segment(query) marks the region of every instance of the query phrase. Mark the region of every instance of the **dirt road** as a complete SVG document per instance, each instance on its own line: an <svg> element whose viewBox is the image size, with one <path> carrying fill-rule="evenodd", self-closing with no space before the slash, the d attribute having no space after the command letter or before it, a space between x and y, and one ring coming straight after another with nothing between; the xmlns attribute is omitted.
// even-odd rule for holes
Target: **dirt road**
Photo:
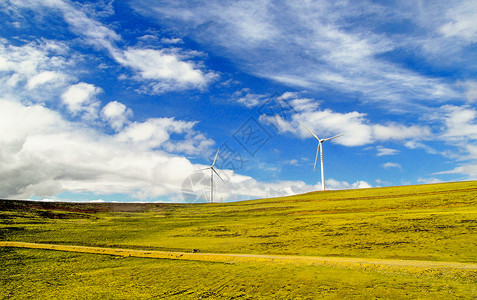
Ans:
<svg viewBox="0 0 477 300"><path fill-rule="evenodd" d="M228 253L198 253L155 251L127 249L94 247L84 246L62 245L5 241L0 241L0 247L12 247L41 249L87 253L121 256L122 257L141 257L146 258L171 259L216 262L228 263L253 262L304 265L317 265L334 267L366 269L388 272L423 273L442 274L465 275L477 276L477 263L444 262L409 260L382 259L340 257L291 256L281 255L230 254Z"/></svg>

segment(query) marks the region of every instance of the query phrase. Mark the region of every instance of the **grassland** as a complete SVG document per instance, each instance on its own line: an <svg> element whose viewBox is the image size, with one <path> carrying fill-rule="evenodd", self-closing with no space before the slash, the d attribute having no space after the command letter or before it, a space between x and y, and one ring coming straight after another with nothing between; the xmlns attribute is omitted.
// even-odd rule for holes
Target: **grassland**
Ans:
<svg viewBox="0 0 477 300"><path fill-rule="evenodd" d="M289 197L217 204L112 204L40 203L20 201L0 201L0 240L55 244L187 252L197 248L203 253L238 253L264 255L280 255L412 260L444 262L477 263L477 181L444 184L312 193ZM147 294L165 297L178 296L222 298L256 298L260 295L266 298L355 297L417 297L442 298L457 297L472 298L477 296L477 274L473 272L407 272L405 267L396 272L389 269L344 268L339 266L278 264L267 262L214 263L201 261L175 261L133 257L121 259L93 254L64 253L35 249L1 248L0 262L9 266L0 273L6 288L3 296L23 294L16 284L21 279L22 287L38 297L65 287L71 288L72 296L86 289L83 285L93 286L85 296L89 298L116 292L124 290L123 298L147 297ZM108 279L115 283L106 289L98 282ZM32 266L39 272L26 274L26 270ZM54 263L58 270L52 271L46 265ZM69 272L70 276L57 276L62 272ZM40 280L33 275L45 274ZM143 284L155 286L146 289ZM122 287L132 285L129 290Z"/></svg>
<svg viewBox="0 0 477 300"><path fill-rule="evenodd" d="M433 299L472 298L477 294L475 282L471 280L442 278L438 276L413 276L356 269L335 268L320 266L309 266L243 262L236 264L153 259L92 254L84 254L33 249L0 248L2 260L2 287L0 294L3 298L20 299L34 299L38 298L55 299L205 299L310 299L318 298L341 299L359 298L366 299L381 297L392 299L409 298Z"/></svg>

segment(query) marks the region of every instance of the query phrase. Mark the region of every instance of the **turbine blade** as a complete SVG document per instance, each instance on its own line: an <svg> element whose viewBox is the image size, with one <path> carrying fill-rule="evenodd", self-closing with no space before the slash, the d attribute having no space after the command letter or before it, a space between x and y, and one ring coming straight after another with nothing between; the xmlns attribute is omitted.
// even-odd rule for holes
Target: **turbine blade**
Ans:
<svg viewBox="0 0 477 300"><path fill-rule="evenodd" d="M226 184L226 183L214 168L212 168L213 172L215 172L216 175Z"/></svg>
<svg viewBox="0 0 477 300"><path fill-rule="evenodd" d="M311 134L319 141L320 139L311 131L300 122L298 123L300 124Z"/></svg>
<svg viewBox="0 0 477 300"><path fill-rule="evenodd" d="M217 159L217 158L220 148L219 148L216 153L214 160L211 166L212 168L214 166Z"/></svg>
<svg viewBox="0 0 477 300"><path fill-rule="evenodd" d="M206 168L205 168L197 170L198 171L202 171L210 169L212 167L208 167Z"/></svg>
<svg viewBox="0 0 477 300"><path fill-rule="evenodd" d="M327 141L340 137L344 135L345 134L342 134L328 138L322 140L323 142Z"/></svg>
<svg viewBox="0 0 477 300"><path fill-rule="evenodd" d="M316 166L317 161L320 148L320 144L322 143L318 143L318 145L316 155L314 166L313 172L314 170L315 172Z"/></svg>

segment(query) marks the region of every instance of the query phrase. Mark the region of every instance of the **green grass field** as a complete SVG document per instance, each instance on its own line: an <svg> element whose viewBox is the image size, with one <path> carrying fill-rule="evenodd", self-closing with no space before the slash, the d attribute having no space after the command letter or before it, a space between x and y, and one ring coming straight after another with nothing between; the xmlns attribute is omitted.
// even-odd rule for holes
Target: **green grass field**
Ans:
<svg viewBox="0 0 477 300"><path fill-rule="evenodd" d="M443 184L340 191L319 192L289 197L218 204L107 204L45 203L17 201L0 201L0 240L25 242L187 252L198 249L203 253L233 253L390 259L477 263L477 181ZM128 257L119 259L114 256L4 247L1 251L0 261L5 267L0 272L3 287L0 296L24 298L66 295L70 298L86 297L127 298L172 297L197 299L201 297L232 299L283 298L398 298L477 298L477 272L457 272L456 276L425 272L390 272L386 269L344 268L333 266L319 266L287 265L262 262L221 263Z"/></svg>
<svg viewBox="0 0 477 300"><path fill-rule="evenodd" d="M127 258L94 254L84 254L32 249L0 248L2 260L2 286L0 297L15 299L35 298L58 299L146 299L154 298L183 299L301 299L327 298L332 299L354 298L367 299L381 297L396 299L402 298L425 299L473 298L477 295L476 279L452 279L435 276L399 274L390 274L376 271L356 270L316 266L300 266L264 263L246 263L233 264L187 261L165 260L127 257Z"/></svg>

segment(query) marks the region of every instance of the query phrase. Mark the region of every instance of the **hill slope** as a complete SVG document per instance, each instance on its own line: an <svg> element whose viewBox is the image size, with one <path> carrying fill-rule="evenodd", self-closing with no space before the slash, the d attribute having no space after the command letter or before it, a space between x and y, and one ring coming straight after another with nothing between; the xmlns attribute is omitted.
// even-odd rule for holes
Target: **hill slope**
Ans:
<svg viewBox="0 0 477 300"><path fill-rule="evenodd" d="M216 204L104 204L46 203L2 200L0 204L2 219L0 240L61 244L181 251L199 249L204 252L328 256L468 262L477 262L477 181L456 183L339 191L317 192L288 197Z"/></svg>

